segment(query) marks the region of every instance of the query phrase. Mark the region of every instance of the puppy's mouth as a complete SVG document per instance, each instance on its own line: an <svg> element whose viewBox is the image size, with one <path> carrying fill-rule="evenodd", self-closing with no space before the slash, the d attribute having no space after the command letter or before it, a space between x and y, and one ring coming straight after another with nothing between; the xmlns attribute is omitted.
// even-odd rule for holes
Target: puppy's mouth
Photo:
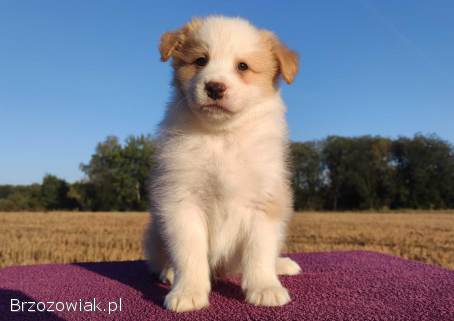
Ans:
<svg viewBox="0 0 454 321"><path fill-rule="evenodd" d="M225 113L229 115L233 114L233 112L229 110L229 109L222 105L220 104L210 103L208 104L204 104L200 106L201 111L209 113Z"/></svg>

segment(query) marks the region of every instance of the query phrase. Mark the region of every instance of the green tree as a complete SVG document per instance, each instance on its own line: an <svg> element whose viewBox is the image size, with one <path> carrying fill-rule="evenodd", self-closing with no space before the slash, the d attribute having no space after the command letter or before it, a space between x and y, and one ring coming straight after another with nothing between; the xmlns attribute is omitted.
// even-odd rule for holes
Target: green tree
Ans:
<svg viewBox="0 0 454 321"><path fill-rule="evenodd" d="M70 198L68 197L69 185L67 182L61 179L54 175L46 174L42 181L41 188L41 204L45 209L50 210L65 209L69 209L73 207L73 204Z"/></svg>
<svg viewBox="0 0 454 321"><path fill-rule="evenodd" d="M324 188L321 171L322 167L319 143L315 142L309 142L303 143L295 142L291 144L291 153L290 157L292 173L292 185L294 193L294 206L296 210L301 210L306 209L317 210L323 208L323 188Z"/></svg>
<svg viewBox="0 0 454 321"><path fill-rule="evenodd" d="M402 137L393 142L392 147L392 154L393 164L396 169L396 174L395 183L396 193L393 204L393 208L417 208L432 209L454 207L453 197L454 193L454 153L452 145L434 135L430 136L417 135L413 138L408 138Z"/></svg>
<svg viewBox="0 0 454 321"><path fill-rule="evenodd" d="M142 135L137 137L131 136L126 139L124 147L119 143L118 138L111 136L97 146L95 154L93 154L89 163L81 165L81 169L87 176L87 186L85 191L94 196L91 205L93 210L145 210L148 205L148 199L146 182L151 166L151 158L154 148L153 142L150 136L144 136ZM90 191L93 187L94 193Z"/></svg>
<svg viewBox="0 0 454 321"><path fill-rule="evenodd" d="M0 199L0 211L21 211L25 210L34 211L43 210L44 207L41 202L41 184L32 184L27 186L17 186L9 185L8 189L8 193L5 193Z"/></svg>
<svg viewBox="0 0 454 321"><path fill-rule="evenodd" d="M73 208L78 210L85 211L91 211L96 209L95 203L96 199L96 192L95 187L92 183L82 180L70 185L68 193L68 198L72 200Z"/></svg>
<svg viewBox="0 0 454 321"><path fill-rule="evenodd" d="M365 136L354 138L331 136L326 139L323 150L323 161L327 175L328 183L327 192L328 207L334 210L341 209L376 209L389 207L392 196L392 169L389 165L390 161L390 151L391 141L385 138L377 137Z"/></svg>

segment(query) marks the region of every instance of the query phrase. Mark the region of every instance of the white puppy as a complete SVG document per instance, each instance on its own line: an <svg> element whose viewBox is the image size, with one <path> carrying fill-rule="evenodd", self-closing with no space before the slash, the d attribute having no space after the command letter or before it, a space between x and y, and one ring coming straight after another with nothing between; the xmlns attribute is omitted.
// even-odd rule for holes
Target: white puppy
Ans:
<svg viewBox="0 0 454 321"><path fill-rule="evenodd" d="M278 257L285 235L286 225L293 211L287 166L288 142L284 104L278 91L278 80L280 76L288 83L292 83L298 68L298 55L283 45L273 33L256 28L243 19L212 16L203 19L194 19L180 29L163 34L160 45L162 62L172 58L174 71L173 96L159 130L155 166L151 176L151 222L145 236L145 254L152 271L160 274L162 279L172 283L172 289L165 299L165 305L168 309L180 312L194 310L207 306L210 287L210 277L216 275L241 274L241 284L248 302L256 305L275 306L284 305L290 301L289 295L278 279L277 274L293 275L300 272L300 267L291 259Z"/></svg>

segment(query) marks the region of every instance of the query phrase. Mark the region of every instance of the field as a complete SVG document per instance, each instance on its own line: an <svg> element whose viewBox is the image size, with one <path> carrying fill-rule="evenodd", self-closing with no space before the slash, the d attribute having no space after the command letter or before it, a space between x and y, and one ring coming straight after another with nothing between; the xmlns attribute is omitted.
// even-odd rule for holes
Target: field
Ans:
<svg viewBox="0 0 454 321"><path fill-rule="evenodd" d="M89 213L67 212L32 213L19 212L17 213L0 213L0 267L13 265L58 262L107 261L116 260L142 259L141 246L142 233L149 216L145 213ZM287 242L284 251L289 252L306 251L355 250L360 249L382 252L454 269L454 212L410 212L406 213L297 213L290 224Z"/></svg>

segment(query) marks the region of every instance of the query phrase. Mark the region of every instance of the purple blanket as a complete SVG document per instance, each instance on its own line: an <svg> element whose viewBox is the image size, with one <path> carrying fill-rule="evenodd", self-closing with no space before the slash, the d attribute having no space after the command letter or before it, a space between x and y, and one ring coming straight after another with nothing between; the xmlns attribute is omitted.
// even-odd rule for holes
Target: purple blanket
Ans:
<svg viewBox="0 0 454 321"><path fill-rule="evenodd" d="M16 321L39 320L139 320L189 320L193 321L216 320L324 320L397 320L401 321L434 320L445 321L454 320L454 271L376 253L360 251L296 254L290 255L303 267L303 273L295 277L281 277L282 282L289 290L292 300L287 306L277 308L257 307L246 304L237 280L217 281L213 286L209 307L200 311L178 314L164 310L162 304L168 288L155 280L147 271L143 261L43 265L10 267L0 270L0 320ZM40 310L52 310L45 312L37 312Z"/></svg>

